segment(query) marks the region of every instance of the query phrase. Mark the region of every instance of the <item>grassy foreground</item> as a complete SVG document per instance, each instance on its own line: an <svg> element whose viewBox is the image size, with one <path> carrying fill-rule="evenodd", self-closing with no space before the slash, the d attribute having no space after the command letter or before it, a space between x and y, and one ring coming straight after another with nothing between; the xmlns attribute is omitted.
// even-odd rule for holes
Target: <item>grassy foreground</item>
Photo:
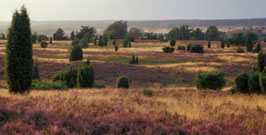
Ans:
<svg viewBox="0 0 266 135"><path fill-rule="evenodd" d="M197 91L189 87L182 88L166 89L153 89L153 97L147 97L142 94L142 89L74 89L66 91L33 91L28 95L11 95L4 89L0 90L1 94L0 99L0 134L81 134L266 134L266 97L262 95L246 95L238 94L232 95L226 92L206 91Z"/></svg>

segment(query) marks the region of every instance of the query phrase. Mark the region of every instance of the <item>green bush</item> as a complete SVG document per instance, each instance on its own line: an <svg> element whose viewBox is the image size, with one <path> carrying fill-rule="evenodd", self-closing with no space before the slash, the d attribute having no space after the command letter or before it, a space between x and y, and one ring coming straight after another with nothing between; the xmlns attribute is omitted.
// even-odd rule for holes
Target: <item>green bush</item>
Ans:
<svg viewBox="0 0 266 135"><path fill-rule="evenodd" d="M193 44L190 49L191 53L203 53L203 46L200 44Z"/></svg>
<svg viewBox="0 0 266 135"><path fill-rule="evenodd" d="M265 57L263 53L264 52L260 52L258 55L257 60L257 69L261 72L263 72L265 65Z"/></svg>
<svg viewBox="0 0 266 135"><path fill-rule="evenodd" d="M28 16L27 10L23 5L20 11L16 10L13 15L12 22L11 20L11 25L8 30L7 40L5 54L5 76L8 86L9 92L14 93L24 93L29 91L31 87L32 80L33 62L32 56L33 56L32 50L31 29L30 24L30 20Z"/></svg>
<svg viewBox="0 0 266 135"><path fill-rule="evenodd" d="M70 52L69 60L72 61L82 60L83 58L83 52L81 47L77 45L74 45L71 49L71 54Z"/></svg>
<svg viewBox="0 0 266 135"><path fill-rule="evenodd" d="M113 40L112 43L112 45L116 45L116 40Z"/></svg>
<svg viewBox="0 0 266 135"><path fill-rule="evenodd" d="M266 94L266 76L262 74L261 74L259 79L260 83L260 88L261 86L262 93Z"/></svg>
<svg viewBox="0 0 266 135"><path fill-rule="evenodd" d="M236 52L239 53L245 53L244 49L243 49L240 47L238 47Z"/></svg>
<svg viewBox="0 0 266 135"><path fill-rule="evenodd" d="M208 48L211 48L211 41L208 41Z"/></svg>
<svg viewBox="0 0 266 135"><path fill-rule="evenodd" d="M44 48L46 48L48 45L46 41L42 41L41 43L41 47Z"/></svg>
<svg viewBox="0 0 266 135"><path fill-rule="evenodd" d="M261 93L261 89L259 79L259 73L257 72L252 72L250 75L248 83L249 87L249 92L252 93L257 93L257 94Z"/></svg>
<svg viewBox="0 0 266 135"><path fill-rule="evenodd" d="M115 51L118 51L119 48L116 44L115 47Z"/></svg>
<svg viewBox="0 0 266 135"><path fill-rule="evenodd" d="M36 60L33 67L33 72L32 79L35 80L40 80L39 73L38 63L37 58Z"/></svg>
<svg viewBox="0 0 266 135"><path fill-rule="evenodd" d="M191 47L193 44L189 44L187 47L187 51L190 51Z"/></svg>
<svg viewBox="0 0 266 135"><path fill-rule="evenodd" d="M129 42L130 42L128 38L125 38L122 43L124 48L127 48L129 44Z"/></svg>
<svg viewBox="0 0 266 135"><path fill-rule="evenodd" d="M181 45L179 45L177 49L180 50L186 50L185 46Z"/></svg>
<svg viewBox="0 0 266 135"><path fill-rule="evenodd" d="M85 63L84 63L80 65L77 70L77 87L80 88L92 88L94 83L94 70L92 65L89 65Z"/></svg>
<svg viewBox="0 0 266 135"><path fill-rule="evenodd" d="M52 82L42 82L39 80L33 80L32 82L31 89L38 90L67 90L68 88L66 84L60 81Z"/></svg>
<svg viewBox="0 0 266 135"><path fill-rule="evenodd" d="M173 47L176 45L176 40L172 39L170 42L170 46Z"/></svg>
<svg viewBox="0 0 266 135"><path fill-rule="evenodd" d="M89 57L87 57L86 62L87 65L90 65L91 63L91 58Z"/></svg>
<svg viewBox="0 0 266 135"><path fill-rule="evenodd" d="M139 64L138 60L138 56L136 57L133 55L131 60L130 60L129 64Z"/></svg>
<svg viewBox="0 0 266 135"><path fill-rule="evenodd" d="M245 72L240 73L238 76L237 76L235 81L234 86L236 92L245 93L249 93L249 87L248 83L249 79L249 74Z"/></svg>
<svg viewBox="0 0 266 135"><path fill-rule="evenodd" d="M100 89L104 89L106 87L102 84L95 84L94 83L93 88Z"/></svg>
<svg viewBox="0 0 266 135"><path fill-rule="evenodd" d="M152 90L147 89L143 89L142 93L143 93L144 96L152 97L153 95L153 94Z"/></svg>
<svg viewBox="0 0 266 135"><path fill-rule="evenodd" d="M163 52L168 53L173 53L174 52L174 48L173 48L169 46L163 48Z"/></svg>
<svg viewBox="0 0 266 135"><path fill-rule="evenodd" d="M224 49L225 47L225 41L223 39L221 42L221 48Z"/></svg>
<svg viewBox="0 0 266 135"><path fill-rule="evenodd" d="M222 72L213 72L211 73L202 73L197 74L196 79L195 77L195 81L197 89L209 89L218 90L222 89L225 85L224 73Z"/></svg>
<svg viewBox="0 0 266 135"><path fill-rule="evenodd" d="M122 76L118 78L116 82L117 86L117 88L127 88L128 90L129 86L129 79L127 77L123 76Z"/></svg>
<svg viewBox="0 0 266 135"><path fill-rule="evenodd" d="M68 87L71 88L75 87L77 84L77 72L78 66L76 65L72 65L67 68L68 69L62 70L58 72L53 76L52 81L54 82L58 81L65 82Z"/></svg>

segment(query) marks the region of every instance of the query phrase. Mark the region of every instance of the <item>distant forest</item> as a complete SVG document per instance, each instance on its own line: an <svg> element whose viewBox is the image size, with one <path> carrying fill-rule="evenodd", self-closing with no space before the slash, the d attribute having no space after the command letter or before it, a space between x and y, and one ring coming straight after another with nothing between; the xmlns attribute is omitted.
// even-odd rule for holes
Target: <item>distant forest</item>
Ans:
<svg viewBox="0 0 266 135"><path fill-rule="evenodd" d="M218 26L266 26L266 18L263 18L259 19L243 19L221 20L160 20L138 21L134 21L132 20L128 21L128 24L129 28L134 27L153 30L160 29L170 29L174 27L185 25L187 25L191 27L199 26L200 27L213 25ZM32 26L32 31L35 32L43 34L52 35L59 28L65 29L64 30L67 35L70 35L71 31L75 30L79 30L81 26L91 26L96 28L98 32L102 33L101 32L108 27L108 25L112 24L116 20L111 20L107 21L32 21L31 28ZM8 26L9 26L9 22L0 22L0 33L6 33Z"/></svg>

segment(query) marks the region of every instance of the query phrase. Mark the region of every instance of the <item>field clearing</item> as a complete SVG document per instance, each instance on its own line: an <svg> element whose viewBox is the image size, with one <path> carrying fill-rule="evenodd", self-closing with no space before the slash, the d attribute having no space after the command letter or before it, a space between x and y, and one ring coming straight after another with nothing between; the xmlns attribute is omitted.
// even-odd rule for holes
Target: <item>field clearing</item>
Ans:
<svg viewBox="0 0 266 135"><path fill-rule="evenodd" d="M197 41L204 44L204 54L193 54L187 51L176 50L171 54L163 53L161 49L169 44L164 42L140 42L132 43L132 48L124 48L120 45L119 51L115 53L113 45L102 47L90 45L89 48L83 49L84 61L87 57L91 58L91 62L94 67L96 84L104 84L106 89L71 89L64 91L58 91L54 90L46 91L40 91L32 90L29 94L23 95L10 95L6 89L7 85L4 79L4 62L5 48L1 43L0 48L0 117L4 122L5 126L2 127L0 131L7 133L14 134L14 128L18 131L28 134L66 134L77 133L81 134L90 133L88 134L99 133L104 134L113 132L119 134L127 132L134 134L238 134L266 134L266 97L263 95L249 94L251 95L237 94L232 94L228 91L231 87L237 74L243 71L250 72L258 54L249 53L239 54L234 51L238 48L234 46L227 48L221 49L218 41L213 43L212 48L207 48L206 41ZM81 61L71 62L68 59L71 41L57 41L52 45L48 45L48 48L41 48L39 44L34 44L33 49L34 59L38 59L40 77L42 81L50 81L55 73L73 64L79 64ZM225 72L226 86L222 91L204 90L199 91L195 89L194 79L196 74L206 72L221 71ZM127 76L130 80L130 89L116 89L116 79L121 76ZM133 55L138 56L139 60L139 65L133 65L128 63ZM142 90L145 88L152 90L152 97L144 96ZM177 45L186 45L195 41L179 41ZM266 45L262 46L266 51Z"/></svg>
<svg viewBox="0 0 266 135"><path fill-rule="evenodd" d="M115 79L120 76L128 76L131 81L131 86L135 88L146 87L157 87L155 88L166 87L193 86L194 84L194 78L196 74L200 72L225 71L227 86L232 86L235 77L239 72L244 71L248 72L251 71L253 65L256 60L257 54L249 53L239 54L234 52L237 47L233 46L229 48L225 47L224 49L220 49L220 42L212 42L212 48L207 48L207 41L178 41L176 46L179 45L186 45L190 43L204 43L205 53L203 54L193 54L186 51L176 50L173 54L162 53L162 47L168 46L169 42L137 41L132 44L132 48L124 48L120 45L119 51L115 53L113 44L106 47L101 47L90 44L89 48L83 49L84 59L90 57L96 69L96 82L104 84L106 87L111 88L115 87ZM72 64L76 64L79 62L69 62L68 58L69 54L69 49L71 45L71 41L54 41L52 45L50 43L47 48L41 48L39 44L34 44L34 59L38 58L40 62L40 69L41 79L48 81L52 78L53 74L62 69ZM0 60L1 64L0 73L0 80L4 80L4 45L5 41L1 41L0 50ZM132 65L128 64L134 54L139 57L139 65ZM263 42L262 46L266 51L266 46ZM5 87L5 84L1 84L0 87Z"/></svg>

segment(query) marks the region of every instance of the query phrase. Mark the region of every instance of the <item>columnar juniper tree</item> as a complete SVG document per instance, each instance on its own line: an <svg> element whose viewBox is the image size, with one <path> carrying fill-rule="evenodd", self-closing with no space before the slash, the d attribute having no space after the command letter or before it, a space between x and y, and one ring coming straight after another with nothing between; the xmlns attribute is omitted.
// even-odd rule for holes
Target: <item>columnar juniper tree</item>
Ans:
<svg viewBox="0 0 266 135"><path fill-rule="evenodd" d="M29 91L31 87L32 77L33 66L32 51L32 44L31 35L30 20L28 16L27 10L23 5L20 11L16 10L13 15L11 25L8 30L7 42L6 46L5 71L6 78L9 90L12 93L23 93Z"/></svg>

